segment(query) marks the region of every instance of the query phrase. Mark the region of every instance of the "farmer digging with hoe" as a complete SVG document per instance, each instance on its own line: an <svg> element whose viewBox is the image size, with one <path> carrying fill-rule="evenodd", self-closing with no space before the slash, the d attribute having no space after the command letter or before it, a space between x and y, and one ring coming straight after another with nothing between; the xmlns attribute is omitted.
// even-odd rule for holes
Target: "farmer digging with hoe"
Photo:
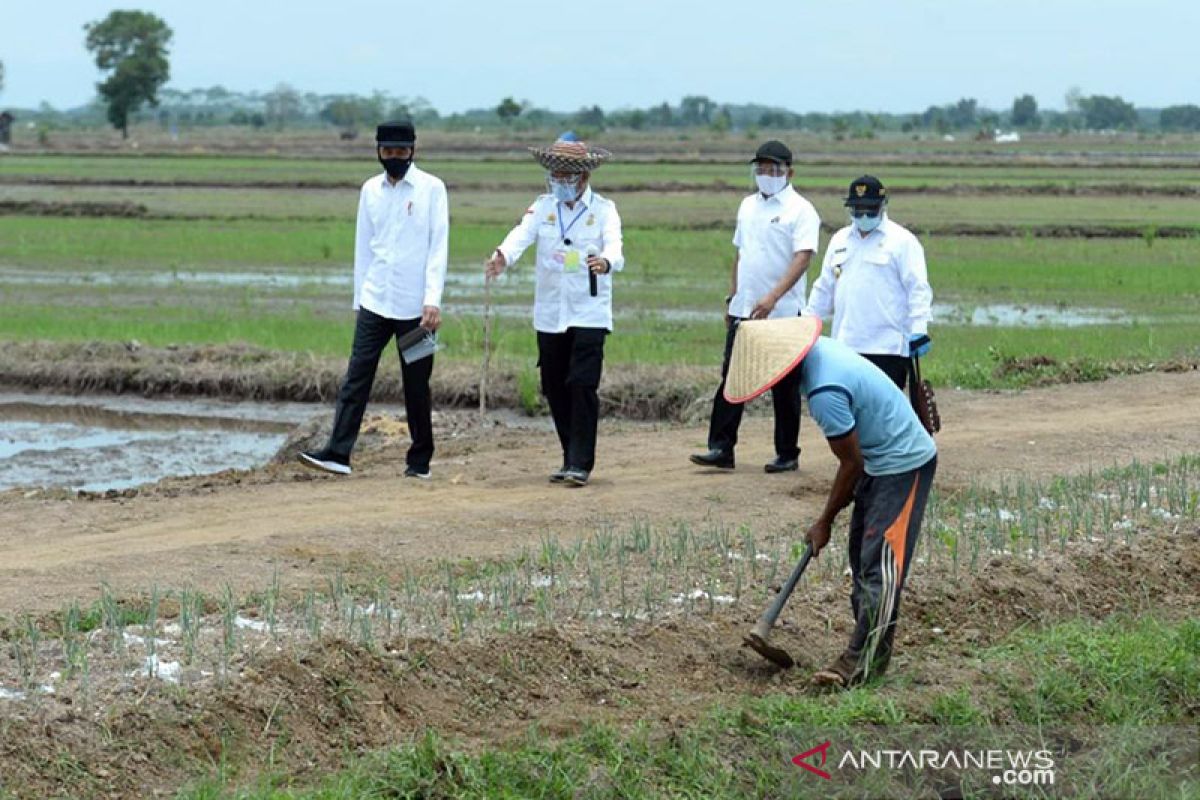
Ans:
<svg viewBox="0 0 1200 800"><path fill-rule="evenodd" d="M351 474L350 455L356 441L381 355L394 336L400 349L405 341L437 332L448 259L448 202L443 181L415 166L415 129L409 120L379 124L376 136L377 156L385 171L364 182L359 199L355 248L353 309L357 312L355 333L347 371L338 396L332 432L326 446L319 451L301 453L298 458L304 465L336 474ZM407 422L412 442L407 454L405 476L428 480L434 447L429 383L433 366L433 355L407 360L401 352L401 369Z"/></svg>
<svg viewBox="0 0 1200 800"><path fill-rule="evenodd" d="M598 388L601 377L605 339L612 329L612 273L624 268L621 221L614 203L593 191L589 184L590 173L611 156L606 150L590 148L568 131L549 147L529 149L547 173L548 193L540 195L485 263L486 278L497 277L536 242L536 275L533 324L536 331L542 391L548 403L563 453L561 468L549 475L550 482L578 487L587 485L594 466L599 411Z"/></svg>
<svg viewBox="0 0 1200 800"><path fill-rule="evenodd" d="M727 332L720 383L713 397L706 453L690 455L690 462L703 467L731 470L735 467L734 452L745 405L728 403L724 397L724 384L737 325L743 319L772 319L798 316L803 308L808 265L818 248L820 220L816 209L791 186L793 153L783 143L773 140L761 144L750 163L757 191L741 200L733 242L737 249L733 262L729 295L725 299L725 321ZM775 458L763 466L767 473L782 473L798 470L801 403L795 374L782 378L772 389Z"/></svg>
<svg viewBox="0 0 1200 800"><path fill-rule="evenodd" d="M890 660L902 589L914 556L916 542L937 463L937 449L903 392L886 374L843 343L821 335L822 321L815 315L783 319L741 322L738 327L725 388L726 399L732 403L746 402L795 372L799 377L799 390L840 464L824 508L805 535L813 556L818 556L830 540L833 523L841 511L853 502L848 547L852 578L851 605L856 625L845 651L832 665L813 674L814 684L849 687L884 672ZM773 661L778 650L765 644L767 628L757 629L745 642ZM807 560L807 553L787 586L789 592ZM781 604L778 599L772 610L776 615Z"/></svg>

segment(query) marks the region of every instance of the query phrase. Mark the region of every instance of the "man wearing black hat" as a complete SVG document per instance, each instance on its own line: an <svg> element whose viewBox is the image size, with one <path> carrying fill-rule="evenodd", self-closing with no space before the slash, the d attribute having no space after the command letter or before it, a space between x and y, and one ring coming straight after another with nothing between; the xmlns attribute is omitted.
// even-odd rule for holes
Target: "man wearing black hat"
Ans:
<svg viewBox="0 0 1200 800"><path fill-rule="evenodd" d="M382 123L376 130L377 157L385 171L367 180L360 191L355 252L353 309L358 313L349 365L338 396L333 427L328 443L321 451L300 453L299 460L307 466L337 474L351 474L350 460L382 352L394 336L398 340L421 328L433 335L440 325L440 309L448 261L448 205L446 188L441 180L415 166L415 129L409 120ZM432 355L410 361L400 358L407 420L412 442L407 454L405 476L428 479L434 449L429 382L433 365Z"/></svg>
<svg viewBox="0 0 1200 800"><path fill-rule="evenodd" d="M931 315L932 293L928 279L923 247L912 233L887 217L887 190L875 176L865 175L851 182L845 204L849 208L851 224L834 234L827 249L821 271L812 288L805 313L832 320L831 337L850 346L886 373L903 390L914 356L923 356L932 345L927 331Z"/></svg>
<svg viewBox="0 0 1200 800"><path fill-rule="evenodd" d="M737 250L732 267L730 292L726 299L727 334L720 383L713 398L707 453L691 455L691 463L706 467L731 470L735 465L734 452L744 405L728 403L723 394L737 323L744 319L760 319L798 316L803 307L806 284L805 273L818 246L820 219L813 205L792 188L792 153L782 142L770 140L759 147L752 161L752 175L758 190L741 201L733 243ZM775 458L763 467L768 474L798 470L801 403L796 375L789 375L773 388Z"/></svg>

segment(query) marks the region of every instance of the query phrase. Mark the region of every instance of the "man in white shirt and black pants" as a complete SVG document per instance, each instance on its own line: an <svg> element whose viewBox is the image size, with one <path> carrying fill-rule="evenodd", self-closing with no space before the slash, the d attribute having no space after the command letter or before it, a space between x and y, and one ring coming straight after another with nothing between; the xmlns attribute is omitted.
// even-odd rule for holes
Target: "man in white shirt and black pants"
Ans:
<svg viewBox="0 0 1200 800"><path fill-rule="evenodd" d="M834 233L825 255L821 271L810 294L805 313L832 320L831 337L846 344L885 372L903 391L914 357L926 355L932 345L927 331L931 316L932 293L928 278L923 248L913 233L887 217L887 190L875 176L865 175L851 182L844 205L850 209L851 224Z"/></svg>
<svg viewBox="0 0 1200 800"><path fill-rule="evenodd" d="M599 413L598 387L601 377L605 338L612 331L612 275L624 267L621 221L613 202L594 192L589 184L591 172L611 156L606 150L591 148L567 131L549 148L530 148L532 154L546 170L549 193L539 196L485 264L485 276L493 278L515 263L529 246L537 243L534 313L542 388L550 409L563 452L562 467L550 475L550 482L585 487L593 470Z"/></svg>
<svg viewBox="0 0 1200 800"><path fill-rule="evenodd" d="M415 129L410 121L385 122L376 128L377 156L385 172L367 180L360 191L356 232L353 307L357 314L355 333L348 369L338 396L333 428L327 445L319 451L298 456L304 465L338 474L350 474L350 454L354 447L382 352L394 336L397 340L419 327L434 333L441 324L440 309L448 261L448 202L443 181L415 166ZM412 442L407 455L405 476L428 479L434 447L429 382L433 366L433 355L408 363L400 359L407 421Z"/></svg>
<svg viewBox="0 0 1200 800"><path fill-rule="evenodd" d="M818 246L820 219L813 205L792 188L792 153L783 143L771 140L759 147L752 161L752 172L758 191L741 201L733 243L737 249L733 264L726 316L727 333L720 383L714 395L708 439L708 453L691 455L692 464L729 470L735 467L734 450L745 405L728 403L723 394L737 323L744 319L760 319L798 316L803 308L807 282L805 273ZM791 373L771 389L775 417L774 442L776 457L763 467L768 474L798 470L801 403L797 373Z"/></svg>

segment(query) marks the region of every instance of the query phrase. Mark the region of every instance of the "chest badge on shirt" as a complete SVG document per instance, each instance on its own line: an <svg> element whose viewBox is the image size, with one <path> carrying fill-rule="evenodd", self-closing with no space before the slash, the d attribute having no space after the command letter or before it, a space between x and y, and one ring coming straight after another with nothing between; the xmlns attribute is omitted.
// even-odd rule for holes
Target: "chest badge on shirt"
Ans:
<svg viewBox="0 0 1200 800"><path fill-rule="evenodd" d="M557 219L556 215L552 212L547 216L546 221L549 223L556 223Z"/></svg>
<svg viewBox="0 0 1200 800"><path fill-rule="evenodd" d="M842 273L842 266L836 266L833 268L833 272L835 280L839 279Z"/></svg>
<svg viewBox="0 0 1200 800"><path fill-rule="evenodd" d="M587 219L585 225L591 226L595 224L595 218L594 214L590 214Z"/></svg>

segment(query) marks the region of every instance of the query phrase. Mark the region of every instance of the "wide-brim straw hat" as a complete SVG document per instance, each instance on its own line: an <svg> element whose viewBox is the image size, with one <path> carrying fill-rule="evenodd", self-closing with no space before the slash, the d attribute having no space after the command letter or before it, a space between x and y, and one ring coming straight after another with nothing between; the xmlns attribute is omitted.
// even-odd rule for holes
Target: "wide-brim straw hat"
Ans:
<svg viewBox="0 0 1200 800"><path fill-rule="evenodd" d="M815 315L759 320L743 320L738 324L724 390L724 398L731 403L744 403L766 392L797 367L816 342L822 331L822 320Z"/></svg>
<svg viewBox="0 0 1200 800"><path fill-rule="evenodd" d="M592 171L610 158L612 153L601 148L590 147L582 141L572 141L560 139L554 142L551 146L538 148L532 147L528 148L533 157L547 170L553 172L580 173Z"/></svg>

